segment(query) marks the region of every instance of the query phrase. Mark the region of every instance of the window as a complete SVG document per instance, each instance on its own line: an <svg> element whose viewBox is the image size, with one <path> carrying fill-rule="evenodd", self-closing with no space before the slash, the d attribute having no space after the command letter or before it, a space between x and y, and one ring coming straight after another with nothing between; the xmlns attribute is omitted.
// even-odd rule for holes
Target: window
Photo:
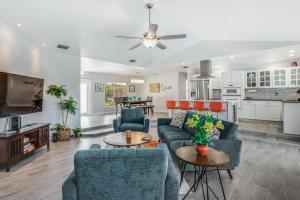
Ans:
<svg viewBox="0 0 300 200"><path fill-rule="evenodd" d="M114 106L114 97L120 97L125 96L127 95L126 91L126 83L118 83L110 82L105 84L105 106Z"/></svg>

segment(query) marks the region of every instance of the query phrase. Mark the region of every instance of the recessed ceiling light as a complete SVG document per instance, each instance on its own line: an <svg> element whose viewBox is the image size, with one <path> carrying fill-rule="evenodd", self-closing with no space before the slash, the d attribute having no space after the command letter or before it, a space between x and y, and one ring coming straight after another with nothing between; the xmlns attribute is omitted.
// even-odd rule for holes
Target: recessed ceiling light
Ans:
<svg viewBox="0 0 300 200"><path fill-rule="evenodd" d="M230 56L230 59L234 59L235 58L232 54L232 56Z"/></svg>
<svg viewBox="0 0 300 200"><path fill-rule="evenodd" d="M270 58L269 62L273 62L275 60L271 59Z"/></svg>
<svg viewBox="0 0 300 200"><path fill-rule="evenodd" d="M45 47L46 45L46 43L42 43L42 46Z"/></svg>
<svg viewBox="0 0 300 200"><path fill-rule="evenodd" d="M180 64L185 65L185 63L183 62Z"/></svg>
<svg viewBox="0 0 300 200"><path fill-rule="evenodd" d="M289 53L289 57L293 57L294 55L292 52L290 55Z"/></svg>
<svg viewBox="0 0 300 200"><path fill-rule="evenodd" d="M294 50L290 50L289 53L294 53L296 51Z"/></svg>
<svg viewBox="0 0 300 200"><path fill-rule="evenodd" d="M17 26L20 27L23 25L21 23L17 23Z"/></svg>

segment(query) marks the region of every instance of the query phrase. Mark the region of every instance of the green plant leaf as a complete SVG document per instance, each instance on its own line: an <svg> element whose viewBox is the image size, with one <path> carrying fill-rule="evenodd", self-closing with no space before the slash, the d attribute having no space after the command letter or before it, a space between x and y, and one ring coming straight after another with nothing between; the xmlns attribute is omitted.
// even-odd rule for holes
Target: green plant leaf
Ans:
<svg viewBox="0 0 300 200"><path fill-rule="evenodd" d="M65 85L59 86L55 85L52 85L48 86L48 88L46 92L48 94L54 96L58 98L60 98L64 96L67 96L68 92L68 91L65 87Z"/></svg>
<svg viewBox="0 0 300 200"><path fill-rule="evenodd" d="M63 109L70 113L74 115L76 114L76 110L78 109L77 106L78 106L78 102L76 101L71 97L70 97L67 99L63 100L61 105Z"/></svg>

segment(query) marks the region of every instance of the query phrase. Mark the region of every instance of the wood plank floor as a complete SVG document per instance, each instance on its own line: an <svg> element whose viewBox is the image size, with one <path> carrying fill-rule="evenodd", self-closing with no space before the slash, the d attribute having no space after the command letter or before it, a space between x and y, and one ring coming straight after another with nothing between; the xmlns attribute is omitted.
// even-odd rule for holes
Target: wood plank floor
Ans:
<svg viewBox="0 0 300 200"><path fill-rule="evenodd" d="M252 138L241 136L243 143L241 162L238 168L233 171L234 179L230 180L226 172L221 173L224 182L227 199L236 200L295 200L300 200L300 155L299 146L295 145L289 145L273 142L269 142L261 141L256 138ZM6 174L3 168L0 169L0 200L57 200L61 199L61 185L73 168L73 156L76 151L82 149L87 149L90 145L95 143L103 145L102 137L97 138L89 138L73 139L67 142L51 143L51 149L48 153L45 149L40 150L12 167L12 172ZM216 173L209 174L210 185L220 194L220 189L216 177ZM187 199L202 199L201 192L199 189L198 191L189 195ZM186 179L189 184L191 184L191 175L187 174ZM156 136L156 132L153 127L150 132Z"/></svg>

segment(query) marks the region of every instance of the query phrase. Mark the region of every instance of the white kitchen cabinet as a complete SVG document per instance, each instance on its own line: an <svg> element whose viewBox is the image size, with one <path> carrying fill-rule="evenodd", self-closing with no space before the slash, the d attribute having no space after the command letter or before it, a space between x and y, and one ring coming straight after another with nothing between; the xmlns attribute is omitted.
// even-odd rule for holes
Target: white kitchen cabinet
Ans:
<svg viewBox="0 0 300 200"><path fill-rule="evenodd" d="M249 88L253 88L257 87L257 72L255 71L250 71L246 72L246 87Z"/></svg>
<svg viewBox="0 0 300 200"><path fill-rule="evenodd" d="M219 77L214 77L216 78L212 78L210 81L211 90L212 89L221 89L221 78Z"/></svg>
<svg viewBox="0 0 300 200"><path fill-rule="evenodd" d="M290 68L290 85L291 87L295 87L300 86L300 67L292 67L294 68Z"/></svg>
<svg viewBox="0 0 300 200"><path fill-rule="evenodd" d="M231 80L232 84L235 86L241 86L239 87L243 86L244 78L244 71L232 71Z"/></svg>
<svg viewBox="0 0 300 200"><path fill-rule="evenodd" d="M256 112L255 119L262 120L268 120L268 105L266 101L256 101L255 104L256 110L255 108Z"/></svg>
<svg viewBox="0 0 300 200"><path fill-rule="evenodd" d="M285 69L274 69L273 78L273 86L276 87L286 87L287 85L287 70Z"/></svg>
<svg viewBox="0 0 300 200"><path fill-rule="evenodd" d="M256 115L256 110L255 101L243 101L243 118L248 119L255 119Z"/></svg>
<svg viewBox="0 0 300 200"><path fill-rule="evenodd" d="M231 72L222 72L221 75L221 83L223 87L228 87L231 83Z"/></svg>
<svg viewBox="0 0 300 200"><path fill-rule="evenodd" d="M265 120L276 121L280 121L282 120L283 106L281 101L248 101L244 100L243 103L243 118L248 119Z"/></svg>
<svg viewBox="0 0 300 200"><path fill-rule="evenodd" d="M270 84L272 83L271 81L271 77L272 71L270 70L262 70L258 72L259 76L259 87L269 87L273 86Z"/></svg>
<svg viewBox="0 0 300 200"><path fill-rule="evenodd" d="M241 87L243 86L244 76L244 71L231 71L229 72L222 72L221 77L221 81L222 87Z"/></svg>

